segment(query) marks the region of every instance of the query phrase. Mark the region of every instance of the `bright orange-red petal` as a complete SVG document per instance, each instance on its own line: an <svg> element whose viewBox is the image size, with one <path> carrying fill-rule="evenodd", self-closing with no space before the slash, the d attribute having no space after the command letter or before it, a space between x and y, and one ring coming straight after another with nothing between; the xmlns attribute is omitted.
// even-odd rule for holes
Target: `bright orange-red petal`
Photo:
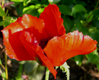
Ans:
<svg viewBox="0 0 99 80"><path fill-rule="evenodd" d="M2 30L3 36L3 38L4 44L6 48L6 52L10 58L14 58L18 60L32 60L34 59L30 56L21 43L19 39L19 36L21 32L24 28L22 25L22 24L17 21L13 23L12 23L8 26Z"/></svg>
<svg viewBox="0 0 99 80"><path fill-rule="evenodd" d="M45 7L44 11L41 13L40 18L44 20L45 25L45 29L47 33L50 37L63 35L64 34L66 33L65 29L63 25L63 19L61 17L61 12L60 14L59 9L57 5L55 4L50 5L52 4L50 4L46 7Z"/></svg>
<svg viewBox="0 0 99 80"><path fill-rule="evenodd" d="M26 28L28 28L32 27L31 33L33 33L33 34L36 38L38 41L38 42L43 39L47 37L47 35L44 29L44 21L43 20L33 16L32 15L24 14L21 19L21 21L22 25Z"/></svg>
<svg viewBox="0 0 99 80"><path fill-rule="evenodd" d="M43 32L44 25L43 20L36 17L34 17L30 15L24 14L23 16L18 18L16 22L12 23L6 27L2 30L3 36L4 44L6 48L6 51L9 56L9 57L14 58L18 60L33 60L33 59L30 55L32 54L27 54L29 53L25 50L23 49L25 49L19 39L19 36L22 31L26 29L31 33L33 33L33 36L34 34L39 43L43 38L46 38L47 34ZM26 56L22 57L24 53L24 55ZM27 57L28 56L30 57Z"/></svg>
<svg viewBox="0 0 99 80"><path fill-rule="evenodd" d="M60 66L62 64L68 59L77 55L82 55L90 53L96 49L96 47L97 41L94 41L93 39L86 35L84 37L83 35L80 31L80 34L78 31L74 31L74 32L69 33L59 37L55 37L50 40L47 45L44 49L44 51L49 59L50 59L54 66Z"/></svg>
<svg viewBox="0 0 99 80"><path fill-rule="evenodd" d="M24 30L20 36L20 39L22 43L28 52L31 54L35 52L37 54L35 54L31 57L38 58L39 58L39 61L40 59L43 63L44 64L46 65L54 76L56 79L56 73L57 75L56 69L55 71L54 67L48 58L45 56L43 51L39 45L36 39L33 34L28 33L30 32L25 31ZM34 56L35 56L36 57L34 57Z"/></svg>

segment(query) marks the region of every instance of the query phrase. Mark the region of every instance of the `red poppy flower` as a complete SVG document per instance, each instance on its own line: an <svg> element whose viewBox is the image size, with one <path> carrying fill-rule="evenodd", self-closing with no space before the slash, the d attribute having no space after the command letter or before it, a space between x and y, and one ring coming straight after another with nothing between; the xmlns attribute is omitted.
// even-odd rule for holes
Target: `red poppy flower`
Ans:
<svg viewBox="0 0 99 80"><path fill-rule="evenodd" d="M54 3L53 5L49 4L41 14L39 18L26 14L25 14L21 17L18 18L16 22L12 23L6 27L2 30L4 43L6 50L7 55L11 58L13 59L13 58L20 61L25 60L34 60L38 61L39 60L42 64L43 65L48 67L51 72L54 76L56 79L56 73L57 75L56 69L55 71L54 66L59 66L63 64L66 60L74 56L79 55L87 54L95 50L97 42L92 39L88 36L87 35L83 36L84 35L80 32L76 31L66 34L65 29L63 25L63 20L61 17L61 13L59 12L59 8Z"/></svg>

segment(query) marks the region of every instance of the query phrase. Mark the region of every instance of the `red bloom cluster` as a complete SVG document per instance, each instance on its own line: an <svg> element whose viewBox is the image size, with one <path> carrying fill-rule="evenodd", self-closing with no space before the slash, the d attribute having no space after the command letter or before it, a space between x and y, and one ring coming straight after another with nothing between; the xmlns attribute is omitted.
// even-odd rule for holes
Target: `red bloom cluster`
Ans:
<svg viewBox="0 0 99 80"><path fill-rule="evenodd" d="M12 23L6 27L2 30L4 43L6 50L7 55L11 58L14 59L21 61L26 60L34 60L38 61L39 60L42 64L43 65L49 68L49 69L56 79L56 73L57 75L56 69L55 71L54 66L59 66L63 64L66 60L77 55L82 55L87 54L95 50L96 48L97 41L95 41L88 36L86 34L85 36L80 32L77 31L71 32L67 34L66 33L65 29L63 25L63 20L61 17L61 13L59 12L59 8L54 3L53 5L49 4L41 14L39 18L26 14L25 14L21 17L18 18L16 22Z"/></svg>

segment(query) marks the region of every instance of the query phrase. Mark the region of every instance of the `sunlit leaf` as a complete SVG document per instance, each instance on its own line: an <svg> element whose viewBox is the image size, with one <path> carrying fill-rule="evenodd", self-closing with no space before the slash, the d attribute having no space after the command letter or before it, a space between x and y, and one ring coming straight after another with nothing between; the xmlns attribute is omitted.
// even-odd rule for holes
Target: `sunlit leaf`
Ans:
<svg viewBox="0 0 99 80"><path fill-rule="evenodd" d="M5 21L1 21L0 24L0 26L3 26L5 23Z"/></svg>
<svg viewBox="0 0 99 80"><path fill-rule="evenodd" d="M1 17L5 16L5 13L1 6L0 7L0 16L3 16Z"/></svg>
<svg viewBox="0 0 99 80"><path fill-rule="evenodd" d="M25 0L12 0L10 1L17 2L23 2Z"/></svg>
<svg viewBox="0 0 99 80"><path fill-rule="evenodd" d="M8 26L11 22L10 23L11 17L5 17L4 23L5 27Z"/></svg>
<svg viewBox="0 0 99 80"><path fill-rule="evenodd" d="M31 1L32 0L23 0L23 4L24 6L28 5Z"/></svg>
<svg viewBox="0 0 99 80"><path fill-rule="evenodd" d="M37 4L35 5L36 9L37 9L41 7L41 4Z"/></svg>
<svg viewBox="0 0 99 80"><path fill-rule="evenodd" d="M44 8L39 8L38 10L39 16L44 10Z"/></svg>
<svg viewBox="0 0 99 80"><path fill-rule="evenodd" d="M6 75L4 71L1 75L1 76L6 80Z"/></svg>

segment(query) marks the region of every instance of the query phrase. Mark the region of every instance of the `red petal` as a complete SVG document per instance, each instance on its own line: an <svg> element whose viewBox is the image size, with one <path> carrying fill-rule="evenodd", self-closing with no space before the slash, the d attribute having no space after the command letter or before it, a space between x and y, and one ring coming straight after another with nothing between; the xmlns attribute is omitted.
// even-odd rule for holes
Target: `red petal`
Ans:
<svg viewBox="0 0 99 80"><path fill-rule="evenodd" d="M45 29L48 35L52 37L55 36L57 36L62 35L66 33L65 30L65 29L63 25L63 19L61 17L61 12L60 14L59 9L57 5L53 4L54 5L49 4L42 13L41 12L40 18L44 20L45 24Z"/></svg>
<svg viewBox="0 0 99 80"><path fill-rule="evenodd" d="M44 24L43 20L38 18L31 15L24 14L21 20L22 25L26 28L28 28L32 27L32 30L29 32L33 33L33 34L36 38L38 41L38 42L43 39L47 37L47 35L44 29Z"/></svg>
<svg viewBox="0 0 99 80"><path fill-rule="evenodd" d="M50 61L44 54L43 50L41 48L38 44L38 43L33 34L28 33L30 32L25 31L21 33L23 34L20 35L20 39L22 43L28 52L31 54L35 52L35 53L32 57L36 58L40 58L38 59L40 60L47 66L54 76L56 79L56 73L57 75L56 69L55 71L54 67Z"/></svg>
<svg viewBox="0 0 99 80"><path fill-rule="evenodd" d="M24 16L18 18L16 22L12 23L8 26L2 30L3 34L4 44L6 47L6 51L9 56L9 57L14 58L16 58L18 60L33 60L33 58L32 57L28 58L30 57L26 57L31 55L25 50L23 49L25 49L19 39L19 36L22 31L26 29L29 29L27 30L34 34L39 42L40 42L40 39L42 39L46 37L46 35L43 31L44 23L43 25L43 20L40 19L36 17L34 17L30 15L24 14L26 15L22 15ZM23 54L28 55L26 56L24 56L23 58ZM13 53L10 53L11 52Z"/></svg>
<svg viewBox="0 0 99 80"><path fill-rule="evenodd" d="M10 58L14 58L18 60L32 60L34 59L30 56L21 43L19 39L19 35L24 28L21 23L20 23L17 21L13 23L8 26L2 30L3 36L4 44L6 48L6 52L9 56Z"/></svg>
<svg viewBox="0 0 99 80"><path fill-rule="evenodd" d="M79 31L76 31L69 33L66 35L60 36L62 37L55 37L50 40L47 45L44 49L45 52L47 56L51 61L54 65L55 66L59 66L63 64L66 60L77 55L82 55L90 53L96 49L96 47L97 41L95 41L88 36L87 35L83 36L83 34L78 32Z"/></svg>

